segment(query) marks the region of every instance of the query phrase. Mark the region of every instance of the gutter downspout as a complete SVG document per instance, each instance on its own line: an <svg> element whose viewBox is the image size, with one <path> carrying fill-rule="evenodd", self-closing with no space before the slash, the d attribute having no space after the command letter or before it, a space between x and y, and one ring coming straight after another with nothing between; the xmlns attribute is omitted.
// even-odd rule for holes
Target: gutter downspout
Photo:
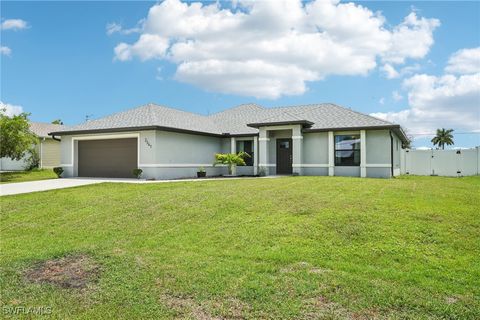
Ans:
<svg viewBox="0 0 480 320"><path fill-rule="evenodd" d="M40 142L40 168L43 169L43 143L45 140L45 136Z"/></svg>
<svg viewBox="0 0 480 320"><path fill-rule="evenodd" d="M60 143L61 139L55 137L55 135L52 135L52 139L56 141L59 141Z"/></svg>
<svg viewBox="0 0 480 320"><path fill-rule="evenodd" d="M393 137L392 132L393 131L389 130L390 138L390 148L391 164L391 174L393 178L394 176L394 168L393 151Z"/></svg>

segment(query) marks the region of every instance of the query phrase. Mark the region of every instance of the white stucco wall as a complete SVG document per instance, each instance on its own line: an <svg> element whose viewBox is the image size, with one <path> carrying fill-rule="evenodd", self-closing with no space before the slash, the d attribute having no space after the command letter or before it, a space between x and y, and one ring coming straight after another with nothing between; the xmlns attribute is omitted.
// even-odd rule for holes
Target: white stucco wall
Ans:
<svg viewBox="0 0 480 320"><path fill-rule="evenodd" d="M122 138L134 136L138 137L138 159L139 166L144 172L144 178L166 179L195 177L199 167L204 167L210 176L226 174L226 168L221 166L213 167L214 154L231 152L232 139L212 136L153 130L147 131L134 131L122 133L62 136L61 149L61 163L64 168L66 177L77 176L77 163L76 140L81 139L91 139ZM300 154L296 154L297 149L292 151L297 161L302 161L293 169L300 168L301 175L329 175L329 132L313 132L301 134L302 138L295 140L295 145L300 147ZM390 130L367 130L365 134L365 141L366 177L391 177ZM265 157L268 161L267 174L276 174L276 140L280 138L292 138L292 130L282 130L268 131L267 140L259 140L259 144L264 143L268 152L267 158L259 153L260 149L256 150L260 163ZM361 176L360 167L334 167L334 175L341 176ZM400 171L401 144L399 138L394 135L394 169ZM240 175L252 175L255 167L238 167L236 172ZM359 131L335 132L335 134L359 134ZM397 151L397 139L399 147Z"/></svg>

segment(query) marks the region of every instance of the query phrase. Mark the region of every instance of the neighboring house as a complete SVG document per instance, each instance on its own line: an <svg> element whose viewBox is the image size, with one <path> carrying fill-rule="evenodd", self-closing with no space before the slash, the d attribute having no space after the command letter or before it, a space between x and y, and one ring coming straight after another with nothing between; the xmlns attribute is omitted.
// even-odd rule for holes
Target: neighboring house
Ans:
<svg viewBox="0 0 480 320"><path fill-rule="evenodd" d="M218 175L226 173L226 167L213 167L214 154L244 151L252 155L246 166L237 168L237 174L244 175L264 174L268 175L283 174L373 177L392 177L400 174L400 149L407 138L400 126L332 104L317 104L287 107L265 108L255 104L247 104L206 116L151 104L139 107L54 132L50 135L62 137L62 165L65 177L132 177L132 170L137 167L142 169L144 178L167 179L194 177L199 167L205 167L208 175Z"/></svg>
<svg viewBox="0 0 480 320"><path fill-rule="evenodd" d="M64 126L55 124L35 122L30 122L30 131L39 137L39 142L36 146L36 150L38 153L40 160L39 168L52 168L60 165L60 141L54 139L47 133L54 131L62 130ZM13 160L9 158L0 158L0 170L5 171L19 171L24 170L27 165L26 157L19 160Z"/></svg>

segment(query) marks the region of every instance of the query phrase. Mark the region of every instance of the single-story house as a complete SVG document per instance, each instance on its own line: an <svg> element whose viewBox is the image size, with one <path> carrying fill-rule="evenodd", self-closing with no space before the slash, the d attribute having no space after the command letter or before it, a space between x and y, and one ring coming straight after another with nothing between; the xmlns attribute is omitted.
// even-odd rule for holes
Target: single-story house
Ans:
<svg viewBox="0 0 480 320"><path fill-rule="evenodd" d="M256 104L245 104L217 113L206 116L153 104L149 104L78 125L51 132L52 137L61 136L61 161L65 177L132 177L133 168L143 169L143 178L166 179L194 177L200 167L204 167L209 175L226 174L226 167L213 166L215 153L232 153L244 151L251 155L246 166L237 167L237 175L307 175L377 177L392 177L400 174L400 150L407 137L399 125L382 120L330 103L286 107L266 108Z"/></svg>
<svg viewBox="0 0 480 320"><path fill-rule="evenodd" d="M65 127L64 126L50 123L30 122L30 131L34 133L39 138L39 142L35 147L40 159L39 168L52 168L60 165L60 140L56 136L54 140L49 134L49 132L61 130ZM13 160L9 158L0 158L0 170L5 171L21 171L26 169L28 154L25 157L19 160Z"/></svg>

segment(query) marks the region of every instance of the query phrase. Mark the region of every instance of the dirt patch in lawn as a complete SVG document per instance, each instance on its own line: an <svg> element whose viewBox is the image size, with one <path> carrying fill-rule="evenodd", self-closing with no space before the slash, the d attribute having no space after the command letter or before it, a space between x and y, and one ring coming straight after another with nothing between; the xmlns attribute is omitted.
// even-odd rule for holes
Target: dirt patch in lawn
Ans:
<svg viewBox="0 0 480 320"><path fill-rule="evenodd" d="M332 270L312 266L307 262L298 262L286 266L286 267L280 269L280 273L293 273L301 271L307 271L308 273L315 274L321 274L330 272Z"/></svg>
<svg viewBox="0 0 480 320"><path fill-rule="evenodd" d="M339 304L331 301L327 298L323 296L319 296L304 301L304 311L299 319L311 320L316 319L349 320L373 320L391 318L383 315L376 309L364 309L357 312L353 312Z"/></svg>
<svg viewBox="0 0 480 320"><path fill-rule="evenodd" d="M323 296L317 296L319 297L312 298L305 301L304 307L304 311L301 317L303 319L353 319L352 315L346 310L341 306L329 300Z"/></svg>
<svg viewBox="0 0 480 320"><path fill-rule="evenodd" d="M99 266L92 257L82 254L77 255L73 255L55 259L48 260L35 264L32 268L25 270L25 278L31 282L43 284L51 284L63 288L83 289L85 288L97 280L100 270Z"/></svg>
<svg viewBox="0 0 480 320"><path fill-rule="evenodd" d="M162 295L161 300L167 307L175 311L179 314L183 316L188 316L198 320L221 319L221 318L214 317L207 311L205 307L198 303L194 299L187 297L180 297L169 295Z"/></svg>
<svg viewBox="0 0 480 320"><path fill-rule="evenodd" d="M210 300L202 302L198 302L191 297L179 296L175 296L167 294L163 294L160 299L168 308L174 310L180 318L191 318L199 320L212 320L235 319L245 319L245 312L249 311L249 306L243 302L235 298L219 300Z"/></svg>

